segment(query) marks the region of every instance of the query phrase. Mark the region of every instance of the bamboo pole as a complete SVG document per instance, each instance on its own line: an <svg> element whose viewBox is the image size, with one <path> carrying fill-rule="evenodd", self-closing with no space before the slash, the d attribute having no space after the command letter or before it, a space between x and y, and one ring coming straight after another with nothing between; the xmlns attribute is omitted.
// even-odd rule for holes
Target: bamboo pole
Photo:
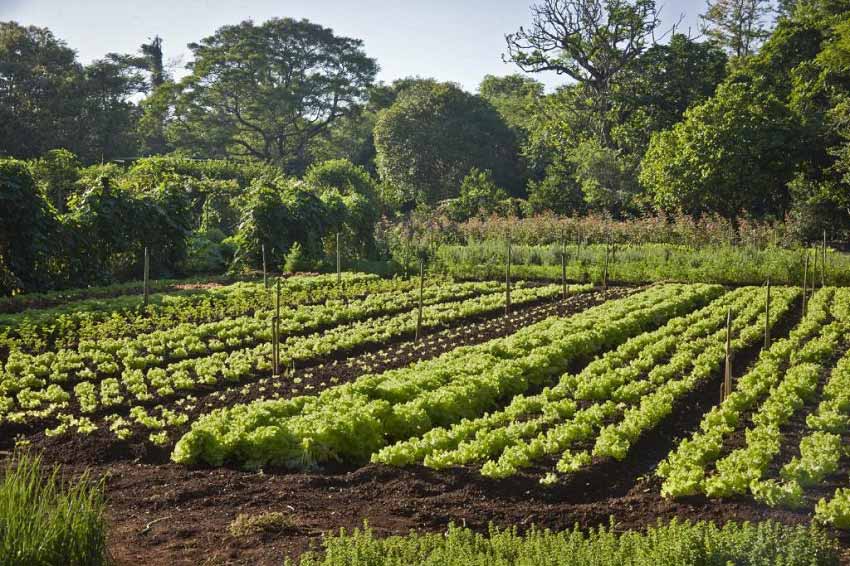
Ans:
<svg viewBox="0 0 850 566"><path fill-rule="evenodd" d="M803 279L802 285L803 295L802 314L805 318L807 311L807 293L808 287L807 282L808 274L809 252L808 247L805 250L804 264Z"/></svg>
<svg viewBox="0 0 850 566"><path fill-rule="evenodd" d="M337 281L338 285L341 284L341 258L340 237L340 233L341 232L337 231L336 236L336 261L337 277Z"/></svg>
<svg viewBox="0 0 850 566"><path fill-rule="evenodd" d="M605 256L603 276L603 290L608 291L608 279L609 263L610 243L610 239L606 241Z"/></svg>
<svg viewBox="0 0 850 566"><path fill-rule="evenodd" d="M823 232L822 248L821 271L821 288L825 287L825 280L826 252L826 229Z"/></svg>
<svg viewBox="0 0 850 566"><path fill-rule="evenodd" d="M727 312L726 338L725 351L725 368L724 383L725 397L728 397L732 389L732 361L731 338L732 313L730 307Z"/></svg>
<svg viewBox="0 0 850 566"><path fill-rule="evenodd" d="M561 263L561 274L562 294L562 298L565 299L567 298L566 268L566 239L562 240Z"/></svg>
<svg viewBox="0 0 850 566"><path fill-rule="evenodd" d="M280 305L281 291L280 278L278 278L276 283L275 304L275 314L272 320L272 333L273 347L272 351L273 357L273 377L280 377L279 337Z"/></svg>
<svg viewBox="0 0 850 566"><path fill-rule="evenodd" d="M768 278L766 288L765 318L764 337L764 347L765 349L769 348L771 339L770 334L770 311L771 291L771 287L770 280Z"/></svg>
<svg viewBox="0 0 850 566"><path fill-rule="evenodd" d="M812 296L816 287L817 283L816 284L818 270L819 256L820 255L817 244L815 245L813 251L813 258L811 268L811 277L810 282L809 299Z"/></svg>
<svg viewBox="0 0 850 566"><path fill-rule="evenodd" d="M424 271L424 259L420 257L419 282L419 295L416 327L415 342L420 340L422 329L423 307Z"/></svg>
<svg viewBox="0 0 850 566"><path fill-rule="evenodd" d="M506 293L505 312L506 316L510 316L511 306L511 240L509 235L507 242L506 267Z"/></svg>
<svg viewBox="0 0 850 566"><path fill-rule="evenodd" d="M146 307L149 301L149 283L150 261L150 257L149 248L145 246L144 251L143 279L143 305Z"/></svg>
<svg viewBox="0 0 850 566"><path fill-rule="evenodd" d="M267 262L265 245L263 243L261 246L262 256L263 278L264 288L268 290L267 269Z"/></svg>

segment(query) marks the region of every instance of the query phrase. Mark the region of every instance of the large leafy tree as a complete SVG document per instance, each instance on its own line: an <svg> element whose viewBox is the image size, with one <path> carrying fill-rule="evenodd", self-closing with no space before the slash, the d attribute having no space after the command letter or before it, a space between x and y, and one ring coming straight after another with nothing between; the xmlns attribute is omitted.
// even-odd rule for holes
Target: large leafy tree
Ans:
<svg viewBox="0 0 850 566"><path fill-rule="evenodd" d="M372 175L377 175L377 170L375 162L376 152L373 132L380 112L390 107L402 92L414 86L427 83L434 84L433 79L406 78L396 80L390 85L379 83L368 88L367 103L351 114L343 117L332 124L325 134L314 139L310 146L309 152L312 160L318 163L338 159L344 159L363 167Z"/></svg>
<svg viewBox="0 0 850 566"><path fill-rule="evenodd" d="M381 114L375 128L375 140L378 170L383 182L394 190L391 199L397 204L408 205L421 203L432 204L458 195L462 180L473 167L492 172L497 185L517 191L516 143L514 134L493 107L480 97L467 93L455 85L446 83L424 83L404 91L393 105Z"/></svg>
<svg viewBox="0 0 850 566"><path fill-rule="evenodd" d="M85 126L85 135L82 146L78 146L78 152L90 161L113 158L136 156L136 147L135 126L138 119L138 108L132 99L136 94L146 91L146 84L138 69L123 56L109 53L105 58L93 62L85 68L83 119Z"/></svg>
<svg viewBox="0 0 850 566"><path fill-rule="evenodd" d="M84 108L81 87L83 81L83 67L76 61L75 52L45 28L25 27L13 22L0 22L0 154L22 158L33 158L54 147L70 147L79 135L80 122L78 117Z"/></svg>
<svg viewBox="0 0 850 566"><path fill-rule="evenodd" d="M493 105L510 127L514 130L518 137L524 138L527 134L530 123L544 95L544 84L529 77L517 74L499 77L492 75L486 75L479 86L479 95Z"/></svg>
<svg viewBox="0 0 850 566"><path fill-rule="evenodd" d="M686 109L710 98L725 75L726 55L712 43L698 43L680 34L673 34L668 43L651 46L621 72L611 92L611 103L606 120L612 124L608 143L602 143L597 134L596 106L586 88L577 84L562 88L547 97L534 114L523 153L536 170L545 173L532 181L529 187L530 200L534 210L550 210L560 213L580 212L586 208L624 216L651 206L637 183L638 166L648 146L652 133L670 127L679 121Z"/></svg>
<svg viewBox="0 0 850 566"><path fill-rule="evenodd" d="M733 220L741 213L782 217L789 208L790 197L786 184L792 177L800 152L799 146L801 130L796 118L776 96L766 91L758 81L751 82L737 81L722 85L712 99L687 111L684 121L670 129L654 135L641 167L640 181L647 187L659 209L680 210L696 215L707 212L717 212Z"/></svg>
<svg viewBox="0 0 850 566"><path fill-rule="evenodd" d="M710 98L726 75L727 58L722 49L712 42L697 42L681 34L673 34L668 43L655 45L646 50L624 74L623 79L614 90L612 110L614 125L612 132L612 138L617 148L641 158L646 149L652 133L671 127L680 120L687 109Z"/></svg>
<svg viewBox="0 0 850 566"><path fill-rule="evenodd" d="M306 20L271 19L259 26L250 21L220 28L215 34L189 46L195 59L188 67L192 73L183 80L173 131L179 146L212 157L246 157L277 163L289 173L302 173L308 163L308 148L311 140L327 131L334 122L352 113L364 100L377 72L377 64L363 52L362 41L336 35L330 30Z"/></svg>
<svg viewBox="0 0 850 566"><path fill-rule="evenodd" d="M14 22L0 22L0 153L20 158L34 158L51 149L65 148L89 162L136 154L134 130L137 109L132 100L135 95L144 90L142 78L126 56L111 54L86 66L77 62L75 52L58 39L46 28L24 27Z"/></svg>

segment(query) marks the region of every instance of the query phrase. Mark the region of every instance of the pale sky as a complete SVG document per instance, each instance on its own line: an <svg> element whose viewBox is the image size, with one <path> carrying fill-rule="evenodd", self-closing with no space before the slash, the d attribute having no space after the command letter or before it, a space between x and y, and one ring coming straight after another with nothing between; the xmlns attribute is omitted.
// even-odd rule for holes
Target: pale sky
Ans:
<svg viewBox="0 0 850 566"><path fill-rule="evenodd" d="M166 61L179 61L178 74L191 55L185 45L210 35L220 26L251 19L258 23L273 17L306 18L331 29L337 34L364 40L366 53L377 60L381 68L378 78L386 82L408 76L420 76L458 83L473 92L486 74L505 75L518 71L514 65L502 63L501 56L505 51L504 35L530 23L529 0L395 0L8 0L0 0L0 21L14 20L22 24L49 28L77 52L81 61L88 62L109 52L136 53L143 42L157 34L163 38ZM689 26L696 36L699 13L704 12L705 0L668 0L659 4L666 27L684 17L679 29L687 34ZM550 74L535 76L551 89L566 82L565 77Z"/></svg>

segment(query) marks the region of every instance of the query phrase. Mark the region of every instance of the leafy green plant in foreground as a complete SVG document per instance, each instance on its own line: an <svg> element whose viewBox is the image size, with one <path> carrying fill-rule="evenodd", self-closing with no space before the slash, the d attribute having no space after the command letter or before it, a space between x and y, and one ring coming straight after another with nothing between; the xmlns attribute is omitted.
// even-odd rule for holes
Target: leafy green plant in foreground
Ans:
<svg viewBox="0 0 850 566"><path fill-rule="evenodd" d="M659 524L644 532L633 531L617 534L613 525L584 533L578 529L556 532L533 529L521 536L516 529L502 530L491 527L488 535L477 534L470 530L450 526L447 533L406 535L378 539L367 527L324 538L324 552L308 552L296 562L288 560L286 566L426 566L560 566L609 565L652 566L665 564L686 565L712 565L745 564L750 566L783 564L787 565L827 566L840 563L835 547L820 530L810 527L790 527L771 522L756 524L729 523L722 527L703 522L693 524L674 520L668 524Z"/></svg>

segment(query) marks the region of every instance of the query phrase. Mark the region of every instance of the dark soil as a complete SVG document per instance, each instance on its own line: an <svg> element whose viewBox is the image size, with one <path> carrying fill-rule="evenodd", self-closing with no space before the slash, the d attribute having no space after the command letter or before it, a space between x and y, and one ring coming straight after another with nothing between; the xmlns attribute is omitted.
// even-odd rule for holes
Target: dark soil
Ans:
<svg viewBox="0 0 850 566"><path fill-rule="evenodd" d="M364 519L377 535L405 534L411 529L439 531L452 522L486 532L489 523L523 529L533 524L554 529L589 528L614 521L615 529L643 528L669 518L713 520L717 522L773 519L792 525L809 523L810 513L770 509L749 500L710 500L703 497L671 502L660 497L660 481L652 474L656 465L678 441L697 427L703 414L717 402L721 371L680 402L670 417L636 444L625 461L597 461L587 471L573 475L550 487L537 483L542 469L531 469L506 480L484 479L473 466L437 471L418 466L401 469L377 465L319 470L308 474L270 470L254 474L228 468L192 469L167 462L167 451L157 454L126 443L119 445L95 434L87 439L45 439L36 434L31 439L49 461L63 462L70 473L80 473L87 467L106 480L110 523L110 551L117 564L281 564L285 556L296 556L309 548L320 546L322 533L362 526ZM503 320L501 325L485 322L477 330L474 324L432 335L415 348L402 342L384 348L388 354L344 360L326 371L312 370L317 384L333 375L347 381L366 371L379 370L434 356L460 344L481 341L516 330L512 323ZM274 511L290 516L290 527L280 532L238 538L229 533L228 526L239 514L259 514ZM735 365L742 368L753 362L759 348L738 354ZM538 305L525 311L547 317L560 306ZM227 404L255 398L253 391L244 398L239 394L222 402ZM773 333L777 337L786 333L793 321L789 320ZM530 315L523 325L531 323L537 315Z"/></svg>

